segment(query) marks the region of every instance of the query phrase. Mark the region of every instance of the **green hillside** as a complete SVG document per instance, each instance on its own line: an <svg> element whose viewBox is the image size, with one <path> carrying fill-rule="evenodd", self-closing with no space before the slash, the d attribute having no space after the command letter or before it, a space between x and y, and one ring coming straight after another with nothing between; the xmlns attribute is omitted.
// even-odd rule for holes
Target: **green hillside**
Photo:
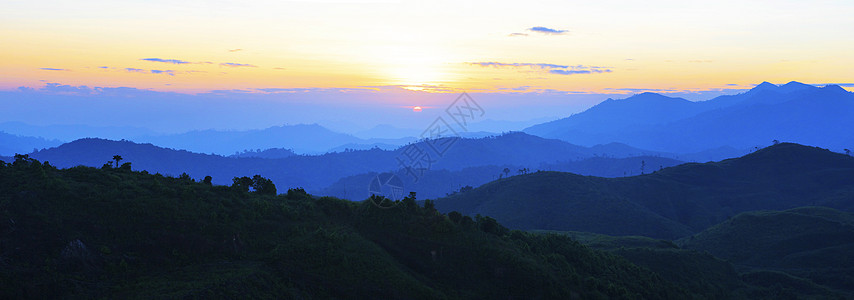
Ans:
<svg viewBox="0 0 854 300"><path fill-rule="evenodd" d="M579 299L682 299L715 295L712 291L682 287L645 268L639 267L615 255L588 248L562 235L509 231L490 217L471 218L437 213L430 201L419 207L411 197L395 204L394 208L381 208L369 201L357 202L308 195L298 188L279 195L266 194L263 189L252 191L246 182L229 186L214 186L182 176L175 178L129 170L131 166L99 168L81 167L60 169L21 156L13 163L0 166L0 298L246 298L453 299L458 298Z"/></svg>
<svg viewBox="0 0 854 300"><path fill-rule="evenodd" d="M692 163L659 170L651 174L620 178L602 178L555 172L539 172L507 178L486 184L471 191L436 200L439 211L458 211L467 215L489 215L511 228L593 232L611 235L639 235L657 238L676 239L701 231L741 212L759 210L780 210L811 205L820 205L849 211L854 210L854 158L822 149L787 143L780 143L739 158L702 164Z"/></svg>
<svg viewBox="0 0 854 300"><path fill-rule="evenodd" d="M854 292L854 248L854 215L829 208L819 207L804 207L783 211L764 211L743 213L693 236L681 239L677 242L685 248L707 252L731 262L743 269L750 270L757 269L778 271L797 277L808 279L818 284Z"/></svg>

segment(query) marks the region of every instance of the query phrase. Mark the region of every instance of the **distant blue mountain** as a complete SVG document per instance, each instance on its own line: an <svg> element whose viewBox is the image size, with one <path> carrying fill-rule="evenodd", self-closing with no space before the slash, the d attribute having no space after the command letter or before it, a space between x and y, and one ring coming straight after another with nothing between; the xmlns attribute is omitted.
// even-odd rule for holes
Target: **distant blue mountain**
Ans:
<svg viewBox="0 0 854 300"><path fill-rule="evenodd" d="M31 152L35 149L40 149L54 147L61 144L62 142L55 140L48 140L38 137L22 136L10 134L0 131L0 155L9 156L16 154L23 154Z"/></svg>
<svg viewBox="0 0 854 300"><path fill-rule="evenodd" d="M254 158L277 159L298 155L289 149L279 148L272 148L267 150L257 151L258 150L252 151L247 150L237 154L230 155L229 157L234 158Z"/></svg>
<svg viewBox="0 0 854 300"><path fill-rule="evenodd" d="M44 126L32 125L20 122L5 122L0 124L0 131L11 133L24 136L40 137L49 140L57 140L66 142L88 137L110 139L133 139L137 137L156 134L156 132L142 128L126 126L93 126L77 124L69 124L61 125L57 124Z"/></svg>
<svg viewBox="0 0 854 300"><path fill-rule="evenodd" d="M409 137L413 137L417 136L421 134L422 130L406 128L400 128L392 125L386 124L381 124L370 128L370 129L354 133L354 135L363 139L382 138L386 138L390 139L397 138Z"/></svg>
<svg viewBox="0 0 854 300"><path fill-rule="evenodd" d="M363 140L351 135L335 132L316 124L301 124L297 125L276 126L260 130L230 131L211 130L195 131L179 134L143 137L136 141L150 143L165 147L187 150L193 152L229 155L241 152L245 150L256 151L273 148L288 148L298 153L306 153L317 154L324 153L329 149L343 144L363 142Z"/></svg>
<svg viewBox="0 0 854 300"><path fill-rule="evenodd" d="M57 147L30 153L31 157L59 167L70 167L81 165L100 167L112 159L113 155L120 155L136 170L144 170L177 176L184 172L197 179L210 175L216 184L231 184L232 177L259 174L271 179L283 190L287 187L302 187L309 191L319 191L332 185L342 178L374 172L395 172L406 166L407 158L416 156L408 149L419 149L428 153L430 145L423 141L391 150L373 149L336 152L319 155L298 155L286 149L271 149L264 151L246 151L231 157L197 153L126 141L115 141L87 138L64 144ZM618 158L625 154L642 155L658 155L651 152L615 144L602 146L595 149L573 145L559 140L542 138L518 132L493 137L477 139L457 139L441 157L433 153L423 159L424 167L435 174L464 174L459 171L469 168L488 166L513 166L513 172L521 168L535 169L539 167L547 169L576 170L571 168L603 169L591 174L620 176L625 170L639 172L640 161L608 162L598 166L588 163L573 164L572 161L598 157ZM436 185L410 186L433 190L421 194L440 195L458 189L457 184L474 184L486 182L499 174L491 168L488 173L481 174L476 181L455 181L453 177L428 179ZM659 164L650 159L650 171L657 169ZM611 148L620 150L611 154L607 151ZM663 164L675 164L662 158ZM365 192L369 182L364 182Z"/></svg>
<svg viewBox="0 0 854 300"><path fill-rule="evenodd" d="M578 145L589 146L614 142L618 142L645 149L675 153L689 153L724 147L746 149L770 144L772 140L777 140L831 148L836 151L854 147L854 137L851 133L854 116L854 95L835 85L820 88L796 82L778 86L765 82L747 92L731 96L723 96L700 102L692 102L651 93L644 93L620 100L607 100L583 112L566 118L529 127L523 132L548 138L556 138Z"/></svg>

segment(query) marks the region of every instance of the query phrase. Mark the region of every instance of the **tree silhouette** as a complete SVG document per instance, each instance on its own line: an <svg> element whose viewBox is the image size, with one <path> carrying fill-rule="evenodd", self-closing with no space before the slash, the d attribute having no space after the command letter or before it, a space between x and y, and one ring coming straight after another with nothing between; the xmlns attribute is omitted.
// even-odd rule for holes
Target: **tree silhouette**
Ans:
<svg viewBox="0 0 854 300"><path fill-rule="evenodd" d="M844 149L844 151L846 154L846 155L850 156L851 154L851 150L849 149Z"/></svg>
<svg viewBox="0 0 854 300"><path fill-rule="evenodd" d="M508 176L511 171L509 168L504 168L503 171L506 177L507 176Z"/></svg>
<svg viewBox="0 0 854 300"><path fill-rule="evenodd" d="M271 180L263 177L259 175L254 175L251 180L252 184L251 185L255 192L259 194L268 195L276 195L277 191L275 186Z"/></svg>
<svg viewBox="0 0 854 300"><path fill-rule="evenodd" d="M238 191L244 192L248 192L250 187L251 185L252 187L253 182L252 178L246 177L248 176L245 176L241 177L234 177L233 179L233 183L231 187L232 188Z"/></svg>
<svg viewBox="0 0 854 300"><path fill-rule="evenodd" d="M118 155L114 155L113 158L113 159L115 162L115 167L118 168L119 168L120 165L119 164L120 161L123 160L122 156Z"/></svg>

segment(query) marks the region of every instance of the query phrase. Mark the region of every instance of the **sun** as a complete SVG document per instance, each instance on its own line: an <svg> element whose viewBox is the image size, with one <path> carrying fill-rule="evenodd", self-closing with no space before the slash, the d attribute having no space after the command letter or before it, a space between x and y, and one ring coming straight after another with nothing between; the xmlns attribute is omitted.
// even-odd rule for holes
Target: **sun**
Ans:
<svg viewBox="0 0 854 300"><path fill-rule="evenodd" d="M413 107L413 111L416 112L420 112L422 111L422 107L418 106L414 106L416 107Z"/></svg>

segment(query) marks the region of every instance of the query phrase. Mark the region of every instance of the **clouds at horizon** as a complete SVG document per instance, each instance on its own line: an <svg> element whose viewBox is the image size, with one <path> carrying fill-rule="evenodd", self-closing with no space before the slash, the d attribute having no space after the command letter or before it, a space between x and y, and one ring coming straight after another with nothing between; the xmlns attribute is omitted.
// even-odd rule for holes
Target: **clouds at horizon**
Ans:
<svg viewBox="0 0 854 300"><path fill-rule="evenodd" d="M540 33L548 35L563 35L568 33L570 31L566 30L554 29L546 27L540 26L536 26L526 29L529 31Z"/></svg>
<svg viewBox="0 0 854 300"><path fill-rule="evenodd" d="M544 63L512 63L490 62L471 62L467 64L484 67L505 68L521 68L528 67L528 68L544 70L549 74L564 75L586 74L601 73L609 73L614 72L609 68L595 66L573 65L575 66Z"/></svg>
<svg viewBox="0 0 854 300"><path fill-rule="evenodd" d="M144 58L139 60L154 62L157 62L175 64L190 64L191 62L186 61L182 60L174 59L151 58Z"/></svg>
<svg viewBox="0 0 854 300"><path fill-rule="evenodd" d="M613 71L609 69L591 68L587 68L589 69L582 69L578 70L570 69L559 69L549 70L549 73L553 74L562 75L588 74L597 73L609 73Z"/></svg>
<svg viewBox="0 0 854 300"><path fill-rule="evenodd" d="M40 68L38 69L49 71L68 71L67 69L57 68Z"/></svg>
<svg viewBox="0 0 854 300"><path fill-rule="evenodd" d="M222 63L218 64L221 66L230 67L258 67L256 66L251 64L235 63L228 62L226 63Z"/></svg>
<svg viewBox="0 0 854 300"><path fill-rule="evenodd" d="M163 74L173 76L176 74L174 70L155 70L157 69L148 70L136 68L125 68L123 69L127 72L139 73L148 74Z"/></svg>

